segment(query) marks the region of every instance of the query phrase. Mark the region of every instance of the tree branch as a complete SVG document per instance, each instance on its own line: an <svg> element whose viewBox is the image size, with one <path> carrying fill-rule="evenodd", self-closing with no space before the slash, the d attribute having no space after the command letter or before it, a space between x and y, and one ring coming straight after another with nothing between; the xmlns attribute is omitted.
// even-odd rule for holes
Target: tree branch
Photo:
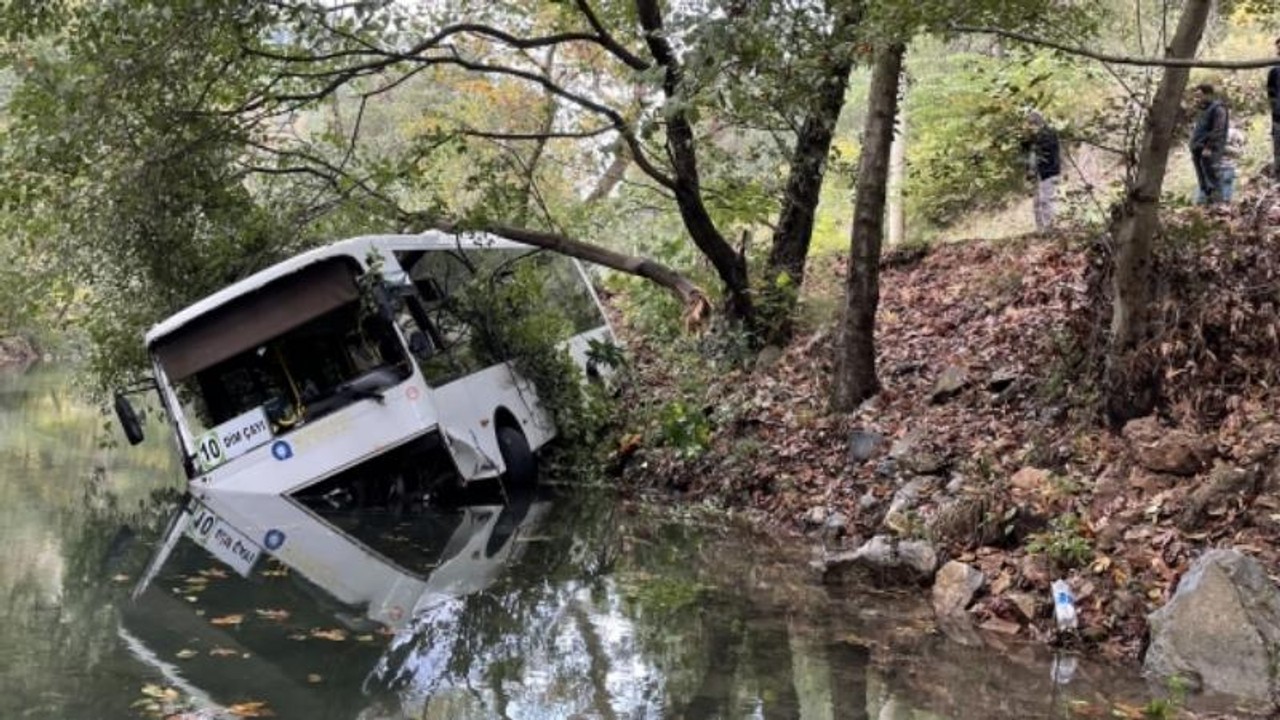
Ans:
<svg viewBox="0 0 1280 720"><path fill-rule="evenodd" d="M651 64L633 53L615 39L603 25L587 0L576 0L575 4L597 36L597 42L623 63L635 70L644 71L650 68Z"/></svg>
<svg viewBox="0 0 1280 720"><path fill-rule="evenodd" d="M1095 51L1019 32L986 26L952 25L949 29L954 32L972 34L990 34L1106 63L1147 67L1196 68L1233 70L1247 70L1265 68L1280 65L1280 57L1264 58L1231 61L1188 58L1159 58L1109 54Z"/></svg>

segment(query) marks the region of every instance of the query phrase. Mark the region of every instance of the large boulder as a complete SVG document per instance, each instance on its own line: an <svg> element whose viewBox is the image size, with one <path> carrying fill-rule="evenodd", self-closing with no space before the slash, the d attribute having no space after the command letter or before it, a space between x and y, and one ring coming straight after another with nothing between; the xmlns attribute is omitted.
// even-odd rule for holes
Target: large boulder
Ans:
<svg viewBox="0 0 1280 720"><path fill-rule="evenodd" d="M1131 421L1124 426L1122 434L1129 443L1138 463L1150 471L1188 476L1194 475L1207 467L1214 454L1213 445L1201 437L1187 431L1162 428L1155 417L1146 417Z"/></svg>
<svg viewBox="0 0 1280 720"><path fill-rule="evenodd" d="M937 618L946 618L963 614L984 582L984 577L982 572L970 565L953 560L946 563L938 572L934 582L931 600Z"/></svg>
<svg viewBox="0 0 1280 720"><path fill-rule="evenodd" d="M932 579L937 568L937 553L931 544L921 540L897 540L887 535L876 535L856 550L828 555L823 562L823 578L829 582L853 579L883 586L892 585L923 585Z"/></svg>
<svg viewBox="0 0 1280 720"><path fill-rule="evenodd" d="M1280 594L1257 561L1235 550L1210 550L1193 563L1181 580L1174 596L1169 603L1149 615L1150 641L1144 662L1144 671L1160 677L1181 676L1199 684L1203 689L1270 705L1280 696L1277 678L1280 674Z"/></svg>

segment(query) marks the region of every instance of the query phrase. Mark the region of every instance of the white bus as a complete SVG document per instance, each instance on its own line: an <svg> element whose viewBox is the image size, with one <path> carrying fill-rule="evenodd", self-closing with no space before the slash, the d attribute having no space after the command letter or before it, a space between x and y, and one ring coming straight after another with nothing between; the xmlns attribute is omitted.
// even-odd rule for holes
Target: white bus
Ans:
<svg viewBox="0 0 1280 720"><path fill-rule="evenodd" d="M409 236L368 236L341 241L288 259L217 292L155 325L145 336L156 388L171 423L192 492L223 491L268 495L331 494L354 486L358 503L442 482L458 484L503 476L516 483L531 483L537 470L533 454L555 435L553 424L539 404L534 388L505 361L480 348L474 321L458 311L457 294L474 283L500 283L524 263L535 263L547 301L564 313L567 351L587 375L597 372L588 352L594 343L613 343L613 335L585 272L576 260L492 236L432 232ZM124 394L116 396L116 409L130 443L142 441L141 424Z"/></svg>

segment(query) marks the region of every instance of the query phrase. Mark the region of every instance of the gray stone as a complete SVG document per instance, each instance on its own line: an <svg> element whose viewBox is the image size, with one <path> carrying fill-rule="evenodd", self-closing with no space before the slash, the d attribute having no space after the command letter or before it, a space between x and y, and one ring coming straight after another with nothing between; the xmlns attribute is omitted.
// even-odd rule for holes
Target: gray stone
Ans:
<svg viewBox="0 0 1280 720"><path fill-rule="evenodd" d="M1174 596L1167 604L1149 615L1150 641L1143 669L1152 676L1167 677L1178 675L1200 683L1205 690L1270 704L1277 697L1280 650L1280 594L1257 561L1235 550L1218 549L1207 552L1193 563L1181 580Z"/></svg>
<svg viewBox="0 0 1280 720"><path fill-rule="evenodd" d="M947 366L938 378L930 395L931 402L936 403L944 402L958 394L968 385L969 381L966 371L962 368L955 366Z"/></svg>
<svg viewBox="0 0 1280 720"><path fill-rule="evenodd" d="M1021 376L1014 369L1001 369L992 374L987 383L988 390L995 393L999 393L1011 388Z"/></svg>
<svg viewBox="0 0 1280 720"><path fill-rule="evenodd" d="M760 351L755 360L755 369L767 369L775 365L783 357L784 353L783 349L774 345L767 345Z"/></svg>
<svg viewBox="0 0 1280 720"><path fill-rule="evenodd" d="M936 570L938 560L936 551L931 544L923 540L904 540L899 543L896 549L899 560L903 566L918 574L921 579L932 578Z"/></svg>
<svg viewBox="0 0 1280 720"><path fill-rule="evenodd" d="M835 512L828 516L823 526L825 533L833 535L837 537L842 534L847 530L849 519L843 513Z"/></svg>
<svg viewBox="0 0 1280 720"><path fill-rule="evenodd" d="M918 430L912 430L894 441L889 451L889 458L896 460L914 451L922 441L924 436L922 432Z"/></svg>
<svg viewBox="0 0 1280 720"><path fill-rule="evenodd" d="M888 478L895 477L898 473L898 468L896 458L889 457L882 460L876 465L875 472L877 476Z"/></svg>
<svg viewBox="0 0 1280 720"><path fill-rule="evenodd" d="M851 464L859 464L870 459L884 442L884 437L877 433L857 430L850 433L848 455Z"/></svg>
<svg viewBox="0 0 1280 720"><path fill-rule="evenodd" d="M805 525L812 527L822 526L826 520L828 516L826 508L822 506L814 506L805 514L804 519Z"/></svg>
<svg viewBox="0 0 1280 720"><path fill-rule="evenodd" d="M853 551L830 554L824 559L824 579L830 581L851 575L878 585L923 584L931 579L936 569L937 557L935 549L927 542L918 540L894 541L889 535L876 535Z"/></svg>
<svg viewBox="0 0 1280 720"><path fill-rule="evenodd" d="M964 613L985 580L982 572L967 564L952 560L943 565L936 575L932 592L932 604L937 618L943 618Z"/></svg>
<svg viewBox="0 0 1280 720"><path fill-rule="evenodd" d="M858 502L859 510L866 511L873 509L880 503L880 499L872 492L868 490L859 498Z"/></svg>
<svg viewBox="0 0 1280 720"><path fill-rule="evenodd" d="M928 478L915 478L907 483L897 490L890 503L888 513L893 514L910 510L918 505L923 494L931 489L932 483Z"/></svg>

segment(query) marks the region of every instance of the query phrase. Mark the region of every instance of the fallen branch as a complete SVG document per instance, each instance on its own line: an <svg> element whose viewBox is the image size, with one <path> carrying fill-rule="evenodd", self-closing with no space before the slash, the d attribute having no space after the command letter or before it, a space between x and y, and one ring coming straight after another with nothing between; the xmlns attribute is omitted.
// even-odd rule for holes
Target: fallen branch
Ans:
<svg viewBox="0 0 1280 720"><path fill-rule="evenodd" d="M622 253L555 233L501 225L490 225L477 230L607 267L615 270L647 279L674 292L684 305L684 322L686 329L691 331L701 326L711 313L712 305L706 293L680 273L654 260ZM435 228L447 232L458 232L459 228L450 223L437 223Z"/></svg>

